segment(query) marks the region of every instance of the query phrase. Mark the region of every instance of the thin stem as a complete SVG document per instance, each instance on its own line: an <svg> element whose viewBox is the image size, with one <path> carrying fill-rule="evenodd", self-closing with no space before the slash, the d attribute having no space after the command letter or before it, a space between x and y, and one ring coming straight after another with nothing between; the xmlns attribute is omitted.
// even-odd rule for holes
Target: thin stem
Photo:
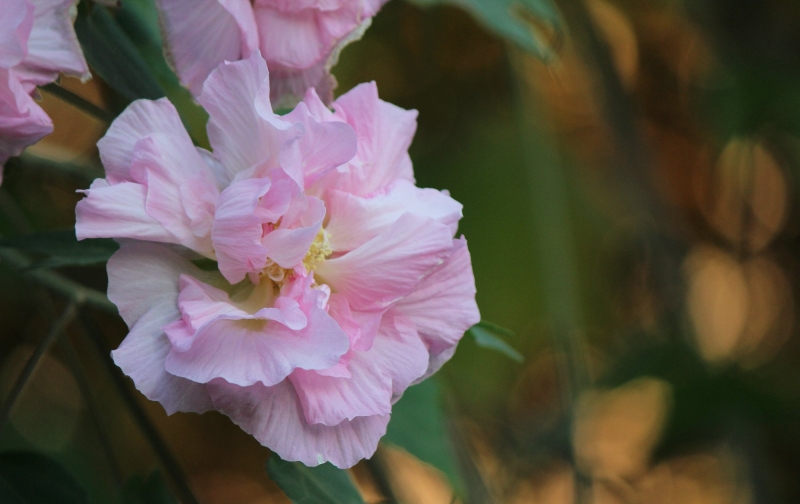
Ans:
<svg viewBox="0 0 800 504"><path fill-rule="evenodd" d="M89 115L97 119L106 123L110 123L115 119L112 115L106 111L67 89L55 83L40 86L40 88Z"/></svg>
<svg viewBox="0 0 800 504"><path fill-rule="evenodd" d="M113 449L111 438L103 424L98 406L94 399L86 374L69 338L66 338L59 341L62 348L63 353L75 379L79 389L85 400L93 423L103 450L109 463L111 472L117 485L121 488L124 483L123 474Z"/></svg>
<svg viewBox="0 0 800 504"><path fill-rule="evenodd" d="M183 504L199 504L189 485L185 474L179 463L131 391L122 372L111 359L110 352L101 339L100 332L87 314L82 314L81 319L82 333L88 336L111 377L115 387L128 408L139 428L149 443L171 479L180 499Z"/></svg>
<svg viewBox="0 0 800 504"><path fill-rule="evenodd" d="M72 300L62 314L51 327L49 331L37 346L16 381L0 412L0 433L3 430L14 408L26 385L36 369L41 359L62 332L78 313L84 301L79 297Z"/></svg>
<svg viewBox="0 0 800 504"><path fill-rule="evenodd" d="M118 313L116 306L103 293L84 286L57 273L44 269L25 270L24 275L42 284L52 290L61 294L72 301L79 300L89 306L114 314ZM4 262L19 270L24 270L32 265L32 261L22 254L14 250L6 248L0 248L0 263Z"/></svg>

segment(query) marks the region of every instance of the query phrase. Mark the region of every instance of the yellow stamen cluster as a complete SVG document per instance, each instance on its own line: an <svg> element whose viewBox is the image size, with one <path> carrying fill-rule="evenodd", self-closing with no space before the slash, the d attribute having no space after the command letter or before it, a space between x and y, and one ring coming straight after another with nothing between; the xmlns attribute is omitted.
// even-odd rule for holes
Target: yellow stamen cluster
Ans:
<svg viewBox="0 0 800 504"><path fill-rule="evenodd" d="M312 243L303 263L307 271L312 271L328 257L332 254L333 251L330 244L328 233L323 229L321 229Z"/></svg>

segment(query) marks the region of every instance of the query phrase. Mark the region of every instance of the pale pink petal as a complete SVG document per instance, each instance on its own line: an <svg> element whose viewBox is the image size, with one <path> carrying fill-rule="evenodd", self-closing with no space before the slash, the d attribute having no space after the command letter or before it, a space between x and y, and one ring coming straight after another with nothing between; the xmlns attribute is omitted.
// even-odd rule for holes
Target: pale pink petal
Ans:
<svg viewBox="0 0 800 504"><path fill-rule="evenodd" d="M117 306L131 330L118 349L112 352L112 357L123 372L132 378L136 386L148 399L160 402L168 414L180 411L201 413L212 408L211 401L205 386L169 374L164 367L166 356L172 346L161 328L180 317L177 306L179 275L185 273L202 277L208 274L197 269L189 262L161 246L143 243L127 243L108 261L109 285L109 297Z"/></svg>
<svg viewBox="0 0 800 504"><path fill-rule="evenodd" d="M161 23L169 57L182 83L189 88L193 95L198 96L202 91L205 80L214 69L225 61L236 61L249 56L257 48L258 36L252 9L249 0L201 0L189 2L182 0L158 0Z"/></svg>
<svg viewBox="0 0 800 504"><path fill-rule="evenodd" d="M322 122L336 120L333 113L320 98L316 90L312 87L307 89L304 95L303 102L306 106L308 110L316 120Z"/></svg>
<svg viewBox="0 0 800 504"><path fill-rule="evenodd" d="M204 160L192 144L178 141L181 137L169 134L152 134L136 143L131 163L130 174L132 178L146 187L147 194L145 208L147 214L156 219L170 233L175 237L173 243L177 243L209 257L213 257L213 250L210 235L218 192L213 175Z"/></svg>
<svg viewBox="0 0 800 504"><path fill-rule="evenodd" d="M261 242L263 235L262 218L254 213L260 200L267 192L272 184L269 178L239 180L227 188L220 195L211 234L220 271L233 285L245 278L246 273L263 270L267 260L267 251Z"/></svg>
<svg viewBox="0 0 800 504"><path fill-rule="evenodd" d="M101 159L105 169L108 181L113 184L122 181L133 181L130 175L130 169L136 143L143 138L153 134L160 133L172 135L175 142L185 146L193 146L192 142L182 123L177 111L166 97L155 101L145 100L138 100L129 105L121 115L114 120L103 138L98 141L98 147Z"/></svg>
<svg viewBox="0 0 800 504"><path fill-rule="evenodd" d="M23 60L27 55L27 42L32 29L34 17L34 6L27 0L0 0L0 10L4 13L0 18L0 68L12 68Z"/></svg>
<svg viewBox="0 0 800 504"><path fill-rule="evenodd" d="M406 212L384 232L352 251L340 257L323 261L316 270L318 279L331 286L333 290L346 295L352 309L368 311L383 308L409 294L428 273L448 256L452 247L451 228L428 218Z"/></svg>
<svg viewBox="0 0 800 504"><path fill-rule="evenodd" d="M189 347L179 349L174 345L166 360L166 369L171 373L201 383L206 383L216 378L221 378L232 384L247 386L256 383L272 386L283 380L295 369L324 369L334 366L349 347L348 337L322 308L312 303L305 314L306 322L302 328L289 328L278 308L264 308L252 314L239 310L235 312L225 312L214 307L214 303L227 303L209 297L204 300L194 293L192 311L203 313L211 311L217 313L204 324L196 328ZM184 320L192 317L181 303ZM316 292L307 292L308 297L316 298ZM176 334L182 338L185 334Z"/></svg>
<svg viewBox="0 0 800 504"><path fill-rule="evenodd" d="M85 193L86 197L77 203L76 210L76 234L78 239L106 237L131 238L166 243L176 243L175 237L162 226L160 222L146 212L147 190L145 186L132 182L122 182L111 186L103 179L96 179Z"/></svg>
<svg viewBox="0 0 800 504"><path fill-rule="evenodd" d="M320 424L310 426L305 420L300 403L290 383L286 380L271 388L258 384L244 388L229 384L219 380L208 385L215 407L261 443L285 460L301 462L309 466L315 466L327 462L341 468L350 468L362 459L371 457L377 448L379 439L385 434L390 415L360 417L331 427Z"/></svg>
<svg viewBox="0 0 800 504"><path fill-rule="evenodd" d="M27 146L37 142L43 137L51 133L53 129L53 123L47 115L25 91L15 75L14 71L0 68L0 169L9 157L20 155Z"/></svg>
<svg viewBox="0 0 800 504"><path fill-rule="evenodd" d="M20 74L21 81L41 85L54 81L61 72L86 79L90 77L89 70L73 27L74 17L77 13L75 0L30 0L34 7L34 18L33 25L28 41L28 55L16 69Z"/></svg>
<svg viewBox="0 0 800 504"><path fill-rule="evenodd" d="M421 282L411 294L398 302L395 307L413 322L431 354L431 364L425 377L436 371L451 355L462 336L470 327L480 321L480 314L475 299L476 291L470 256L464 237L454 241L452 253L443 264Z"/></svg>
<svg viewBox="0 0 800 504"><path fill-rule="evenodd" d="M405 110L379 99L376 84L372 82L357 86L344 95L338 98L334 104L336 118L345 121L355 129L358 145L358 149L355 159L343 167L337 168L322 180L324 187L337 189L359 195L366 195L385 187L396 179L401 178L413 181L413 171L408 153L408 149L415 133L417 112L413 110Z"/></svg>
<svg viewBox="0 0 800 504"><path fill-rule="evenodd" d="M269 81L267 67L259 52L255 52L250 58L232 63L223 63L208 76L198 100L209 113L208 133L215 157L221 161L226 170L226 181L231 181L238 174L255 167L263 167L263 173L277 166L280 149L284 143L302 135L302 126L298 127L273 115L269 100Z"/></svg>
<svg viewBox="0 0 800 504"><path fill-rule="evenodd" d="M296 370L290 377L300 399L307 423L335 426L344 420L352 420L358 417L389 414L394 397L399 397L408 386L426 371L428 364L428 353L412 323L397 313L391 312L385 316L371 349L366 352L351 351L351 357L348 364L349 377L338 377L324 376L313 371Z"/></svg>
<svg viewBox="0 0 800 504"><path fill-rule="evenodd" d="M407 180L399 179L391 184L385 191L366 198L335 190L329 191L326 196L329 219L326 229L330 235L330 242L334 251L348 251L354 249L383 232L390 226L404 213L408 212L431 218L450 227L451 236L455 234L461 215L462 205L443 192L432 189L419 188Z"/></svg>
<svg viewBox="0 0 800 504"><path fill-rule="evenodd" d="M301 137L282 153L281 160L281 166L297 180L304 187L309 187L330 170L351 160L355 154L357 149L356 137L352 127L343 122L320 122L310 113L305 103L301 102L293 111L286 115L283 119L304 125L305 134Z"/></svg>
<svg viewBox="0 0 800 504"><path fill-rule="evenodd" d="M322 201L313 197L307 197L308 206L295 227L290 229L278 228L265 235L262 241L267 251L268 257L284 268L292 268L299 265L307 254L312 243L322 227L322 223L325 216L325 207Z"/></svg>

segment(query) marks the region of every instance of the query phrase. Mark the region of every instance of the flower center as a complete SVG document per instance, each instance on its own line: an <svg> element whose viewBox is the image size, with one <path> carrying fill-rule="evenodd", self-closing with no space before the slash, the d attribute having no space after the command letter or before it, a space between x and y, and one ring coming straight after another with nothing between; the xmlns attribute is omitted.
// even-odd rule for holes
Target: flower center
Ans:
<svg viewBox="0 0 800 504"><path fill-rule="evenodd" d="M323 229L320 230L311 245L308 252L303 261L303 264L308 272L312 271L328 257L333 253L329 240L329 234Z"/></svg>

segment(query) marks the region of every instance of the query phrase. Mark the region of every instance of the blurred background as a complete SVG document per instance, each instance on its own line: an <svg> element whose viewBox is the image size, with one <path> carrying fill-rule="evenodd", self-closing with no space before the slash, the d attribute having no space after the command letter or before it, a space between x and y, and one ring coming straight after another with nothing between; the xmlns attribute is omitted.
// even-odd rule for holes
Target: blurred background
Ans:
<svg viewBox="0 0 800 504"><path fill-rule="evenodd" d="M800 171L800 4L791 0L650 0L523 1L491 0L390 0L362 40L346 48L335 71L339 95L361 82L376 80L382 99L419 112L419 127L411 149L418 185L448 190L465 208L460 230L469 240L482 317L509 330L487 328L514 350L492 351L480 331L466 335L454 357L433 379L409 390L397 406L386 439L373 461L350 471L366 502L593 504L640 503L732 504L800 502L800 339L797 326L800 223L797 194ZM92 503L178 502L182 478L201 503L289 503L263 469L270 452L219 414L169 416L109 371L107 355L127 334L124 322L100 309L87 308L73 321L41 362L0 435L0 451L27 450L48 455L82 485ZM96 260L54 262L49 248L13 239L38 232L72 228L77 192L102 173L95 146L108 124L43 89L41 104L55 122L55 133L7 164L0 200L0 366L0 397L6 397L27 360L67 304L40 276L51 274L105 292L105 270ZM204 143L204 116L173 78L161 57L152 0L123 0L107 17L128 46L150 66L161 90L178 105L195 139ZM65 77L59 85L111 114L123 108L133 96L96 74L87 84ZM91 17L84 3L76 25L90 63L103 60L100 46L91 46L102 16Z"/></svg>

